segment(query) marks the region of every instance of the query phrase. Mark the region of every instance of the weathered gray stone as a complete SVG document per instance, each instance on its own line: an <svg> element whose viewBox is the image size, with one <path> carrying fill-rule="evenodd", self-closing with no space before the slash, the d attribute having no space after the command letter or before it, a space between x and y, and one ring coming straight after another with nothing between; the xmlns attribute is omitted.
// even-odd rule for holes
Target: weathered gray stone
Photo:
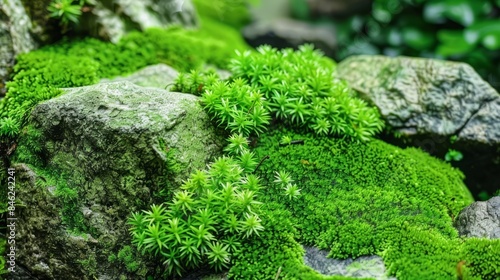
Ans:
<svg viewBox="0 0 500 280"><path fill-rule="evenodd" d="M141 87L125 81L105 83L79 88L65 89L65 94L35 106L31 116L31 122L44 136L43 148L46 166L37 166L32 172L24 165L14 166L19 170L20 192L18 196L20 203L28 207L21 210L19 219L24 221L18 225L19 262L28 268L33 275L45 279L119 279L122 275L131 279L145 279L144 270L129 273L122 262L111 262L107 259L110 254L116 254L124 246L131 243L126 221L131 212L142 210L152 203L161 203L160 190L174 190L195 169L201 169L222 151L224 137L218 134L194 95L171 92L161 89ZM83 218L81 227L91 229L78 233L63 222L61 212L67 202L57 193L62 184L76 191L78 206L74 211L79 212ZM44 182L45 173L39 173L40 169L58 171Z"/></svg>
<svg viewBox="0 0 500 280"><path fill-rule="evenodd" d="M21 0L0 0L0 96L5 95L5 83L8 78L9 70L13 65L15 56L21 53L29 51L36 48L36 44L31 34L32 24L22 4Z"/></svg>
<svg viewBox="0 0 500 280"><path fill-rule="evenodd" d="M461 236L468 237L475 237L495 239L500 238L500 196L496 196L486 201L479 201L473 203L461 211L455 221L455 226Z"/></svg>
<svg viewBox="0 0 500 280"><path fill-rule="evenodd" d="M322 274L327 275L337 275L364 278L370 278L382 280L389 279L393 280L397 278L393 277L389 277L386 275L386 271L384 263L381 257L377 256L364 256L354 259L350 258L343 260L329 258L327 257L329 253L327 250L321 250L315 247L304 246L305 251L304 260L305 264Z"/></svg>
<svg viewBox="0 0 500 280"><path fill-rule="evenodd" d="M259 22L246 26L243 30L243 35L249 44L253 46L257 46L267 44L277 48L297 48L301 45L308 43L314 44L316 48L320 49L328 56L333 56L337 45L335 35L335 29L331 26L318 26L292 19L281 18L268 22Z"/></svg>

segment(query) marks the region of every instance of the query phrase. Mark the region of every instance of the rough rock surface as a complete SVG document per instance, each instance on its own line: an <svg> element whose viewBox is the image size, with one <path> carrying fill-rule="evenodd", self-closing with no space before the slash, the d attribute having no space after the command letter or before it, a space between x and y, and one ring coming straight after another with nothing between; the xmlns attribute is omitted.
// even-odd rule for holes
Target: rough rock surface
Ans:
<svg viewBox="0 0 500 280"><path fill-rule="evenodd" d="M363 55L350 57L338 64L337 72L340 78L344 79L363 97L378 107L388 126L404 137L404 141L389 138L384 140L399 145L415 145L442 159L449 149L459 150L463 155L463 160L454 164L466 174L466 184L479 199L478 193L485 191L491 196L498 188L500 161L500 95L467 64L462 63L421 58L372 56ZM452 136L457 137L453 144L450 140Z"/></svg>
<svg viewBox="0 0 500 280"><path fill-rule="evenodd" d="M18 225L19 262L29 269L32 274L41 279L87 279L81 277L86 274L89 279L118 279L122 276L132 279L146 279L144 274L123 275L128 273L124 263L107 261L108 256L116 253L130 242L126 221L131 212L145 209L149 204L162 202L159 190L176 188L187 175L196 168L204 168L209 161L220 154L224 139L214 129L208 116L204 113L195 96L151 88L141 87L128 82L113 82L78 88L65 89L66 93L36 106L31 114L31 123L44 134L44 158L48 165L31 169L24 165L16 165L19 175L19 201L26 206L19 211L19 219L24 221ZM78 207L73 210L82 217L81 226L86 226L87 230L71 228L63 222L64 218L61 213L68 204L60 194L61 185L77 192ZM46 186L46 174L37 170L54 170L58 184Z"/></svg>
<svg viewBox="0 0 500 280"><path fill-rule="evenodd" d="M32 26L31 22L22 4L21 0L0 0L0 96L5 95L5 83L8 78L9 70L13 65L15 56L21 53L30 51L36 47L36 44L31 34Z"/></svg>
<svg viewBox="0 0 500 280"><path fill-rule="evenodd" d="M388 279L395 280L396 278L387 276L385 266L383 260L377 256L364 256L354 259L350 258L343 260L333 259L327 257L329 253L327 250L323 250L313 247L304 246L305 252L304 259L304 263L320 273L326 275L337 275L353 277L379 279L377 280Z"/></svg>
<svg viewBox="0 0 500 280"><path fill-rule="evenodd" d="M337 46L334 29L329 26L317 26L304 22L296 20L283 18L268 22L258 22L246 26L243 30L243 36L250 45L255 46L266 44L280 49L285 48L292 48L296 49L301 45L308 43L314 44L316 48L320 49L328 56L333 56Z"/></svg>
<svg viewBox="0 0 500 280"><path fill-rule="evenodd" d="M479 201L473 203L461 211L455 221L455 226L461 236L470 237L475 237L495 239L500 238L500 196L496 196L486 201Z"/></svg>
<svg viewBox="0 0 500 280"><path fill-rule="evenodd" d="M482 118L481 128L472 128L469 121L480 114L483 109L490 107L495 107L496 101L500 99L500 95L473 70L468 64L428 59L403 57L392 58L381 56L353 56L341 62L338 66L338 73L340 77L348 81L349 85L362 94L377 106L390 126L402 133L408 135L420 134L459 135L462 130L475 130L486 129L482 135L475 135L476 139L468 139L490 144L500 143L500 139L497 134L500 129L500 122L495 122L500 116L500 109L490 120Z"/></svg>

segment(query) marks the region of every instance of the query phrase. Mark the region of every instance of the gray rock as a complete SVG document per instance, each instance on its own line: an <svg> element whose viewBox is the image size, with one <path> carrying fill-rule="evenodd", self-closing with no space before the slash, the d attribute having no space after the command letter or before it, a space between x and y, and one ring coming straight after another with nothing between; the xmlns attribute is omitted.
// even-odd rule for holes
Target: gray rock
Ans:
<svg viewBox="0 0 500 280"><path fill-rule="evenodd" d="M381 56L361 56L350 57L338 64L338 73L340 78L347 80L349 85L378 107L382 115L391 127L404 135L433 134L446 136L451 135L457 135L466 128L471 130L469 121L481 111L485 105L499 99L500 95L487 83L467 64L463 63L417 58L401 57L393 58ZM483 119L481 126L487 134L474 140L491 144L500 143L500 138L494 136L500 128L500 123L494 122L500 114L499 110L491 120Z"/></svg>
<svg viewBox="0 0 500 280"><path fill-rule="evenodd" d="M457 229L460 235L466 237L474 237L494 239L500 238L500 196L496 196L486 201L479 201L473 203L461 211L459 215L456 218L454 225Z"/></svg>
<svg viewBox="0 0 500 280"><path fill-rule="evenodd" d="M143 30L154 27L165 27L174 24L179 24L188 27L197 27L197 18L194 6L190 0L143 0L139 1L135 0L97 0L95 6L84 17L80 28L95 36L108 39L113 42L117 42L124 34L132 30Z"/></svg>
<svg viewBox="0 0 500 280"><path fill-rule="evenodd" d="M145 279L145 271L138 271L128 275L124 263L107 261L111 253L116 254L125 245L130 244L130 237L126 223L130 213L144 209L153 203L162 203L159 191L176 189L193 170L203 168L216 156L220 155L224 141L223 136L217 134L208 117L193 95L171 92L161 89L141 87L126 81L100 84L79 88L65 89L65 94L37 105L32 112L31 123L44 134L45 159L48 165L30 170L25 165L17 165L19 177L19 198L21 204L29 206L21 210L18 218L24 221L18 226L19 260L35 277L48 279L118 279L124 274L131 279ZM61 215L66 200L56 194L62 183L76 191L78 204L75 210L81 214L82 222L89 230L77 233L63 222ZM58 171L49 178L44 173L37 173L38 168ZM66 178L57 178L64 173Z"/></svg>
<svg viewBox="0 0 500 280"><path fill-rule="evenodd" d="M363 256L355 259L349 258L344 260L328 258L329 251L325 250L321 250L315 247L304 246L305 251L304 260L305 264L322 274L327 275L337 275L361 278L386 279L397 279L394 277L389 277L386 275L386 271L384 263L381 257L377 256Z"/></svg>
<svg viewBox="0 0 500 280"><path fill-rule="evenodd" d="M128 76L124 77L118 77L111 79L105 79L101 80L101 83L106 82L127 81L139 86L147 87L160 88L164 89L170 84L172 84L177 77L178 71L167 65L163 64L158 64L156 65L148 66Z"/></svg>
<svg viewBox="0 0 500 280"><path fill-rule="evenodd" d="M27 52L36 48L36 44L31 34L32 24L22 4L21 0L0 0L0 96L5 95L5 82L7 81L9 72L14 63L15 56L21 53Z"/></svg>
<svg viewBox="0 0 500 280"><path fill-rule="evenodd" d="M257 46L267 44L277 48L297 48L301 45L308 43L314 44L316 48L320 49L328 56L333 56L337 45L334 27L325 25L321 26L313 25L305 22L283 18L268 22L259 22L246 26L243 30L243 35L249 44L253 46Z"/></svg>

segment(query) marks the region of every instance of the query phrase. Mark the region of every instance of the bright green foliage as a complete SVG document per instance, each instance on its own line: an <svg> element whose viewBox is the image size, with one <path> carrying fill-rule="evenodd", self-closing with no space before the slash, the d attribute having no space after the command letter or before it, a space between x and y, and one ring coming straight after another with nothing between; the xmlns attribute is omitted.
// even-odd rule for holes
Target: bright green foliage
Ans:
<svg viewBox="0 0 500 280"><path fill-rule="evenodd" d="M204 86L213 84L219 80L219 77L215 71L211 69L203 72L197 69L192 69L189 73L181 72L177 77L173 86L170 90L176 92L190 93L199 96L204 92Z"/></svg>
<svg viewBox="0 0 500 280"><path fill-rule="evenodd" d="M161 205L152 205L150 209L141 213L133 213L129 221L133 241L143 253L147 253L161 258L166 266L167 273L181 275L185 270L196 268L206 263L218 271L229 266L233 254L239 250L241 240L257 235L264 229L258 216L260 203L256 199L260 187L256 178L249 173L254 170L240 159L245 155L250 155L248 161L255 162L252 155L247 149L248 143L239 143L238 148L233 140L227 148L233 151L234 157L221 157L211 164L208 170L194 172L182 186L180 190L176 191L171 201ZM241 139L241 135L231 137L233 139Z"/></svg>
<svg viewBox="0 0 500 280"><path fill-rule="evenodd" d="M304 127L320 135L346 135L360 141L367 141L383 129L383 123L377 110L355 96L345 83L334 79L335 63L324 57L310 46L304 44L297 53L290 49L280 51L266 46L258 48L258 52L238 52L236 57L229 66L233 74L230 81L217 81L213 73L204 74L199 72L192 72L188 74L181 74L175 82L174 89L199 95L203 91L201 101L209 113L222 126L234 133L241 133L247 136L254 132L258 134L264 132L270 122L270 116L296 127Z"/></svg>
<svg viewBox="0 0 500 280"><path fill-rule="evenodd" d="M219 124L233 133L238 133L247 136L254 132L258 134L264 132L271 120L268 109L268 104L262 93L257 89L247 84L241 79L236 79L231 82L218 81L214 83L205 86L205 90L202 96L201 101L205 108Z"/></svg>
<svg viewBox="0 0 500 280"><path fill-rule="evenodd" d="M239 53L236 59L232 60L230 67L235 79L240 78L260 91L269 102L272 115L278 119L284 120L288 124L300 127L304 126L312 130L319 135L327 135L331 134L346 135L365 142L382 129L383 125L379 115L377 109L370 107L363 101L355 97L352 91L342 82L334 80L335 64L310 46L304 45L296 53L290 49L280 51L266 46L258 48L258 53L245 52Z"/></svg>
<svg viewBox="0 0 500 280"><path fill-rule="evenodd" d="M186 30L180 27L172 27L168 29L153 28L142 32L132 32L123 37L116 45L89 38L77 41L66 42L45 48L51 51L68 55L92 58L99 63L98 77L105 78L127 74L148 65L160 63L164 63L180 71L187 71L198 68L204 63L212 64L222 68L226 68L230 56L234 53L234 49L246 49L238 42L236 47L231 43L242 39L235 37L224 41L216 39L206 30Z"/></svg>
<svg viewBox="0 0 500 280"><path fill-rule="evenodd" d="M476 277L492 274L494 270L472 265L485 256L489 264L499 260L494 254L499 246L495 241L481 240L475 252L467 243L470 239L460 240L452 224L452 217L472 201L472 197L462 182L463 176L458 170L413 148L403 150L376 140L364 144L336 139L321 138L310 134L297 134L291 131L277 129L261 136L255 152L258 158L269 155L257 172L266 188L266 195L261 198L265 206L262 214L266 230L261 235L267 241L257 240L245 243L246 254L237 255L238 260L230 271L236 278L246 274L242 268L254 262L263 266L250 266L254 273L261 273L270 280L280 263L273 263L273 269L267 268L267 258L298 262L292 268L286 265L284 273L302 267L297 256L290 255L283 257L278 250L270 252L268 257L256 249L262 245L258 242L272 242L274 236L268 236L267 223L269 212L267 205L274 204L273 213L287 212L282 219L270 220L282 235L287 233L297 242L330 250L330 257L341 258L378 254L383 257L389 271L400 279L457 279L457 264L463 260L470 265L469 275ZM292 200L284 196L280 185L275 183L294 183L301 187L301 195ZM280 140L285 136L294 140L304 140L304 145L280 145ZM257 250L253 255L250 250Z"/></svg>
<svg viewBox="0 0 500 280"><path fill-rule="evenodd" d="M491 240L475 238L465 239L463 247L463 252L465 264L464 279L473 279L474 276L478 279L487 279L489 280L498 279L500 272L500 240L498 239ZM470 278L465 277L465 276L469 276Z"/></svg>
<svg viewBox="0 0 500 280"><path fill-rule="evenodd" d="M240 53L232 61L230 67L234 79L243 79L246 83L260 91L268 101L273 116L297 127L307 127L319 135L346 135L361 141L367 141L384 127L376 108L370 107L363 101L355 97L353 93L345 83L334 79L335 64L309 45L305 45L295 52L290 49L279 51L267 46L259 47L257 53L246 52Z"/></svg>
<svg viewBox="0 0 500 280"><path fill-rule="evenodd" d="M136 252L131 246L124 246L118 253L118 254L115 258L120 261L124 263L126 267L128 272L136 272L140 267L140 263L137 261Z"/></svg>
<svg viewBox="0 0 500 280"><path fill-rule="evenodd" d="M249 85L242 79L237 78L230 81L221 81L214 72L208 72L202 73L198 71L192 71L187 74L181 73L177 78L172 90L191 93L198 95L202 92L201 102L205 108L212 117L219 125L224 127L231 132L248 136L252 133L261 133L265 131L270 122L271 118L269 112L269 104L259 90Z"/></svg>
<svg viewBox="0 0 500 280"><path fill-rule="evenodd" d="M463 154L459 151L453 149L449 149L447 153L445 155L445 161L458 161L462 160L463 156Z"/></svg>
<svg viewBox="0 0 500 280"><path fill-rule="evenodd" d="M82 13L81 10L82 6L77 4L75 0L54 0L49 4L48 10L50 13L50 17L56 18L60 21L62 25L66 26L70 23L78 24L79 18Z"/></svg>

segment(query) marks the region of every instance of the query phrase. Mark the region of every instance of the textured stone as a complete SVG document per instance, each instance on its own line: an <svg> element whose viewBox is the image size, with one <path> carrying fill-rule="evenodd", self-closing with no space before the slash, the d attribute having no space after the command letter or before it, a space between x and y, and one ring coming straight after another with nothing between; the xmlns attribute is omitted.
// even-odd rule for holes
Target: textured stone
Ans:
<svg viewBox="0 0 500 280"><path fill-rule="evenodd" d="M494 239L500 238L500 196L496 196L486 201L479 201L473 203L461 211L455 221L455 226L461 236L468 237L476 237Z"/></svg>
<svg viewBox="0 0 500 280"><path fill-rule="evenodd" d="M224 139L222 135L217 134L209 118L199 104L196 96L147 87L141 87L126 81L105 83L79 88L64 89L66 93L36 106L31 115L31 123L44 134L45 159L49 166L36 168L57 170L57 175L66 174L63 180L68 187L78 192L78 211L83 217L82 223L91 231L76 233L65 225L61 217L64 201L57 193L57 186L41 187L37 184L45 175L29 171L22 165L15 166L19 171L21 190L19 195L20 203L28 206L19 213L23 222L18 228L20 262L35 276L41 279L117 279L123 275L132 279L144 279L146 274L128 274L122 262L109 262L107 258L111 253L116 254L124 246L131 243L126 223L130 213L144 209L149 205L162 202L158 192L163 189L171 190L178 187L194 169L202 169L216 156L220 155ZM172 168L172 161L179 165L177 170Z"/></svg>
<svg viewBox="0 0 500 280"><path fill-rule="evenodd" d="M364 256L354 259L350 258L343 260L329 258L327 257L329 253L327 250L321 250L315 247L304 246L305 252L304 259L304 263L320 273L326 275L338 275L352 277L367 278L371 278L380 280L384 279L397 279L394 277L389 277L386 275L386 271L384 263L381 257L377 256Z"/></svg>
<svg viewBox="0 0 500 280"><path fill-rule="evenodd" d="M500 98L499 94L487 83L468 65L463 63L417 58L402 57L392 58L381 56L353 56L341 62L338 66L339 77L348 81L349 85L377 106L390 126L404 135L426 134L449 135L458 135L465 127L472 125L468 123L482 109L484 105ZM489 119L482 119L482 126L486 134L474 141L489 143L500 143L500 139L494 136L500 128L500 123L495 122L500 113L499 111Z"/></svg>

